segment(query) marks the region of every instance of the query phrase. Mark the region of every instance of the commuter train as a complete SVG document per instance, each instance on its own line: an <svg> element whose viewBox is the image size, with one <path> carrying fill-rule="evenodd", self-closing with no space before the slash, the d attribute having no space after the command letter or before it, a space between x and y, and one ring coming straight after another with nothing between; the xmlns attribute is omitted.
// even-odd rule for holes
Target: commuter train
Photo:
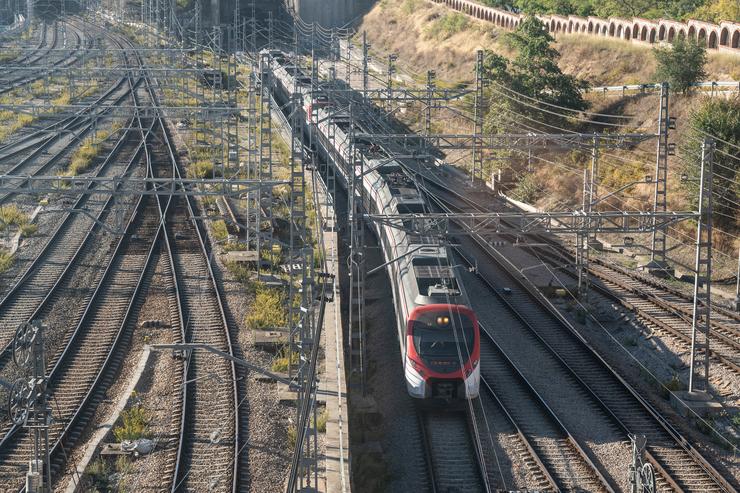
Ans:
<svg viewBox="0 0 740 493"><path fill-rule="evenodd" d="M404 229L387 224L371 225L381 244L391 283L397 319L397 327L408 393L417 399L452 401L476 398L479 394L480 372L480 333L475 313L469 308L468 297L453 265L449 249L434 238L414 233L413 219L404 220ZM302 117L306 119L306 127L324 156L333 156L339 182L346 188L352 172L359 176L359 169L350 170L348 135L353 124L355 133L366 133L358 121L351 122L348 114L329 106L327 93L311 94L310 79L301 69L292 65L283 53L263 50L262 63L269 63L273 79L275 101L281 105L288 105L295 88L303 93ZM365 172L362 181L365 210L375 214L402 214L422 213L428 210L425 198L405 171L403 165L381 146L365 140L359 144Z"/></svg>

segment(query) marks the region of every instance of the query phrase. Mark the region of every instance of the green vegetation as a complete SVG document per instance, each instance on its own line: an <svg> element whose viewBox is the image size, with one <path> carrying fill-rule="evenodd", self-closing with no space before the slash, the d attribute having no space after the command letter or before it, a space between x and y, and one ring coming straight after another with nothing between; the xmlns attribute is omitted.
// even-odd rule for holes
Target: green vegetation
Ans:
<svg viewBox="0 0 740 493"><path fill-rule="evenodd" d="M135 440L149 436L148 429L149 416L141 405L136 405L123 411L121 415L122 424L113 429L113 433L117 441L130 440Z"/></svg>
<svg viewBox="0 0 740 493"><path fill-rule="evenodd" d="M515 188L512 190L511 194L514 199L527 203L533 203L541 197L541 191L536 174L532 173L523 175L517 183Z"/></svg>
<svg viewBox="0 0 740 493"><path fill-rule="evenodd" d="M218 220L212 223L212 230L214 238L218 241L222 241L227 239L228 235L228 231L227 226L224 220Z"/></svg>
<svg viewBox="0 0 740 493"><path fill-rule="evenodd" d="M469 20L466 15L456 12L451 12L443 15L427 26L424 33L427 38L431 38L439 40L444 40L449 38L458 33L462 32L468 26Z"/></svg>
<svg viewBox="0 0 740 493"><path fill-rule="evenodd" d="M256 288L256 294L255 301L250 312L245 319L245 323L249 329L258 330L267 328L284 327L287 325L287 318L285 306L285 296L281 290L258 285Z"/></svg>
<svg viewBox="0 0 740 493"><path fill-rule="evenodd" d="M328 412L325 407L322 412L317 416L316 423L316 428L318 432L325 433L326 431L326 427L328 419Z"/></svg>
<svg viewBox="0 0 740 493"><path fill-rule="evenodd" d="M13 111L8 110L0 111L0 121L4 122L2 126L0 126L0 141L4 140L5 138L24 127L29 125L34 122L35 118L31 115L25 114L17 114Z"/></svg>
<svg viewBox="0 0 740 493"><path fill-rule="evenodd" d="M289 360L288 351L287 347L283 347L273 361L271 365L272 372L287 373L289 369ZM290 355L290 359L295 366L298 362L298 353L293 351Z"/></svg>
<svg viewBox="0 0 740 493"><path fill-rule="evenodd" d="M29 237L33 235L38 231L38 227L36 224L28 223L29 224L25 224L20 227L22 237Z"/></svg>
<svg viewBox="0 0 740 493"><path fill-rule="evenodd" d="M4 249L0 249L0 274L3 273L12 267L14 260L14 256Z"/></svg>
<svg viewBox="0 0 740 493"><path fill-rule="evenodd" d="M102 143L112 135L113 130L109 131L98 131L97 138L89 137L83 141L82 145L73 153L70 164L65 172L66 176L77 176L87 172L90 168L94 159L98 154Z"/></svg>
<svg viewBox="0 0 740 493"><path fill-rule="evenodd" d="M531 103L527 98L533 98L543 102L575 110L585 110L589 105L583 98L581 90L587 87L587 83L570 75L564 74L558 66L559 52L551 46L554 40L546 31L542 22L535 17L527 17L514 32L507 34L505 40L517 53L514 59L510 60L491 51L486 51L484 62L485 75L491 82L494 93L490 98L489 112L486 118L487 131L493 132L503 131L512 125L511 115L515 114L539 120L547 119L549 124L563 125L563 117L543 113L540 109Z"/></svg>
<svg viewBox="0 0 740 493"><path fill-rule="evenodd" d="M740 218L735 209L735 205L740 199L740 97L736 96L729 100L718 98L708 99L691 113L689 124L692 129L686 144L680 148L681 158L681 172L689 178L682 183L684 192L694 208L697 206L702 147L703 140L712 135L715 139L713 194L714 202L714 224L720 229L736 236L740 229Z"/></svg>
<svg viewBox="0 0 740 493"><path fill-rule="evenodd" d="M691 84L704 80L706 76L705 68L707 57L705 48L693 41L687 40L680 36L675 39L670 48L658 48L654 50L657 65L655 77L659 81L667 81L672 91L687 94L691 88Z"/></svg>
<svg viewBox="0 0 740 493"><path fill-rule="evenodd" d="M297 430L295 424L290 424L287 429L287 446L289 450L293 450L297 442Z"/></svg>
<svg viewBox="0 0 740 493"><path fill-rule="evenodd" d="M728 20L737 22L740 18L740 4L735 0L480 0L484 4L501 8L515 8L530 14L549 14L611 17L639 17L651 19L661 18L678 19L697 19L715 22L722 20Z"/></svg>
<svg viewBox="0 0 740 493"><path fill-rule="evenodd" d="M15 205L11 205L9 206L0 206L0 231L2 231L9 226L17 226L19 228L29 223L29 216Z"/></svg>

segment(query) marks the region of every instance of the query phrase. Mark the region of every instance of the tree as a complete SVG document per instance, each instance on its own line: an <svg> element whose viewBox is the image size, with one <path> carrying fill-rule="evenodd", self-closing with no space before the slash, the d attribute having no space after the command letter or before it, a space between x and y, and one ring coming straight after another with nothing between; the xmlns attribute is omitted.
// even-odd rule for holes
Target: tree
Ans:
<svg viewBox="0 0 740 493"><path fill-rule="evenodd" d="M720 229L735 234L740 227L740 215L737 211L737 204L740 200L740 97L736 96L734 99L728 100L717 98L709 99L697 109L691 113L689 122L691 129L689 144L682 148L681 156L682 167L681 172L690 179L683 182L685 192L695 208L698 197L698 181L701 163L701 146L704 139L711 135L715 140L716 148L713 168L715 176L713 181L714 213L714 222Z"/></svg>
<svg viewBox="0 0 740 493"><path fill-rule="evenodd" d="M707 2L685 17L717 23L723 20L736 22L740 22L740 3L735 0L715 0Z"/></svg>
<svg viewBox="0 0 740 493"><path fill-rule="evenodd" d="M491 110L488 115L486 124L489 131L496 131L511 125L512 116L518 116L526 120L527 125L538 127L540 122L557 125L563 125L566 118L557 114L561 111L556 108L541 105L542 102L574 110L585 110L588 106L581 92L588 86L586 82L561 72L557 62L561 54L550 45L554 40L546 30L544 24L537 18L527 17L513 33L508 34L506 40L517 53L516 57L510 61L505 58L490 52L486 54L484 61L485 76L492 84Z"/></svg>
<svg viewBox="0 0 740 493"><path fill-rule="evenodd" d="M691 84L702 81L706 77L705 66L707 57L705 48L694 41L687 40L682 36L678 36L669 48L658 48L653 51L657 62L657 67L655 75L658 81L668 81L673 91L686 94L691 88Z"/></svg>

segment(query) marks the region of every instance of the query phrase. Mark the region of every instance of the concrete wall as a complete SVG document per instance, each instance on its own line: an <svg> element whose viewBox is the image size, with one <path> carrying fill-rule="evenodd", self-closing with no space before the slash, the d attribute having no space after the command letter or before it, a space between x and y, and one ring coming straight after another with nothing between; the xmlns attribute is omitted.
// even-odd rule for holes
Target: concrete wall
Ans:
<svg viewBox="0 0 740 493"><path fill-rule="evenodd" d="M352 21L367 11L374 2L371 0L288 0L292 1L296 11L301 18L308 23L315 22L325 27L341 27Z"/></svg>

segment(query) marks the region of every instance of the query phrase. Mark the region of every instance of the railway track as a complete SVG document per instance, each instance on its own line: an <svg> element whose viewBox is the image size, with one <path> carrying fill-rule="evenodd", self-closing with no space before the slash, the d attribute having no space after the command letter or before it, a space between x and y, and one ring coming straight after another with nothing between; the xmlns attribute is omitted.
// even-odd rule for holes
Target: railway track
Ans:
<svg viewBox="0 0 740 493"><path fill-rule="evenodd" d="M520 430L532 457L536 459L545 473L544 478L548 483L547 488L553 488L560 491L586 491L593 492L602 491L613 492L619 488L609 481L594 464L582 446L522 374L485 327L481 325L481 387L503 410L518 430Z"/></svg>
<svg viewBox="0 0 740 493"><path fill-rule="evenodd" d="M419 412L419 417L422 440L424 444L431 491L440 493L453 491L482 492L491 491L481 462L479 440L470 413L463 411L458 412L425 410Z"/></svg>
<svg viewBox="0 0 740 493"><path fill-rule="evenodd" d="M91 46L92 40L86 39L81 32L72 27L71 31L74 38L74 46L69 48L69 50L56 48L59 40L57 25L55 23L53 34L53 39L49 48L40 54L35 60L24 62L23 65L34 65L44 58L52 55L58 50L62 51L62 56L57 60L51 61L48 65L48 69L41 70L44 66L39 67L40 70L34 72L30 75L24 75L8 78L0 77L0 95L5 94L18 88L42 79L53 72L54 67L70 67L79 61L80 57L79 53L81 48Z"/></svg>
<svg viewBox="0 0 740 493"><path fill-rule="evenodd" d="M23 55L12 60L10 60L5 64L18 64L25 63L34 56L38 52L43 48L46 43L47 33L49 26L44 22L40 31L39 41L37 45L33 48L26 49L26 51Z"/></svg>
<svg viewBox="0 0 740 493"><path fill-rule="evenodd" d="M509 269L505 261L480 236L460 237L461 248L469 254L489 260L485 265L478 264L479 276L527 328L525 344L542 345L557 364L571 375L581 388L601 409L602 414L621 430L626 441L629 434L643 434L648 438L647 456L659 473L660 481L666 487L687 491L734 491L737 486L719 472L662 416L646 401L596 353L537 291ZM455 212L453 208L436 194L436 200L447 212ZM509 294L505 296L495 286L512 286Z"/></svg>
<svg viewBox="0 0 740 493"><path fill-rule="evenodd" d="M5 369L10 360L13 329L23 323L36 319L46 319L50 314L50 310L60 299L73 293L79 295L81 291L91 291L91 287L83 288L76 287L76 277L88 267L84 260L94 258L94 254L100 247L100 226L88 217L78 213L68 213L59 224L38 256L33 260L19 280L0 302L0 327L4 328L0 334L0 374L4 374ZM132 172L141 159L143 146L131 140L129 134L125 133L99 169L95 176L127 176ZM111 208L116 202L111 194L84 194L79 197L71 208L76 209L86 209L98 222L105 222L111 215ZM127 160L117 160L120 155L130 155ZM108 257L104 262L110 262Z"/></svg>
<svg viewBox="0 0 740 493"><path fill-rule="evenodd" d="M70 336L64 349L51 368L48 379L50 399L53 404L55 421L49 430L52 447L52 475L56 476L64 460L63 450L71 448L83 434L121 363L125 352L116 350L126 344L135 320L134 314L143 301L141 294L147 290L144 280L155 255L155 247L161 224L157 215L144 213L152 198L142 198L139 202L111 256L113 260L106 269L85 309L81 320ZM4 436L0 445L0 484L5 491L21 490L23 477L33 445L32 435L24 428L13 426Z"/></svg>
<svg viewBox="0 0 740 493"><path fill-rule="evenodd" d="M692 300L683 293L659 281L599 259L592 259L589 266L589 273L601 282L593 284L592 288L609 299L622 305L637 314L638 319L651 329L659 331L671 337L688 350L691 348ZM715 361L736 374L740 374L740 315L713 303L711 320L713 337L710 344L710 354ZM555 267L560 267L564 261L571 263L575 261L571 251L553 239L543 235L534 235L536 239L549 246L523 246L537 257ZM486 208L467 197L457 198L476 212L486 212ZM719 380L715 382L718 392L723 392L726 387L725 382ZM560 271L574 279L576 275L573 271L565 269Z"/></svg>
<svg viewBox="0 0 740 493"><path fill-rule="evenodd" d="M686 301L666 293L666 297L662 299L660 293L646 292L646 285L632 276L622 273L620 269L607 267L600 264L589 267L589 273L597 279L599 283L592 283L591 288L608 299L621 305L635 313L638 319L647 327L672 338L688 351L691 346L691 313ZM710 354L713 360L736 374L740 374L740 340L734 323L728 321L728 317L723 320L712 322L712 338L710 344ZM563 257L545 249L533 247L535 255L551 264L562 263ZM716 381L718 392L723 390L721 381ZM575 279L574 273L567 271L565 273Z"/></svg>
<svg viewBox="0 0 740 493"><path fill-rule="evenodd" d="M188 355L184 374L183 417L171 491L237 491L239 480L239 397L234 363L209 353L194 351ZM206 243L206 236L195 218L197 205L188 196L172 198L164 229L171 258L181 319L184 323L184 337L186 342L207 344L233 356L232 342L225 311L210 262L211 253ZM152 162L162 162L166 159L172 169L156 171L179 178L184 174L164 122L160 119L165 145L155 147ZM158 101L154 88L147 78L147 88L152 101Z"/></svg>

